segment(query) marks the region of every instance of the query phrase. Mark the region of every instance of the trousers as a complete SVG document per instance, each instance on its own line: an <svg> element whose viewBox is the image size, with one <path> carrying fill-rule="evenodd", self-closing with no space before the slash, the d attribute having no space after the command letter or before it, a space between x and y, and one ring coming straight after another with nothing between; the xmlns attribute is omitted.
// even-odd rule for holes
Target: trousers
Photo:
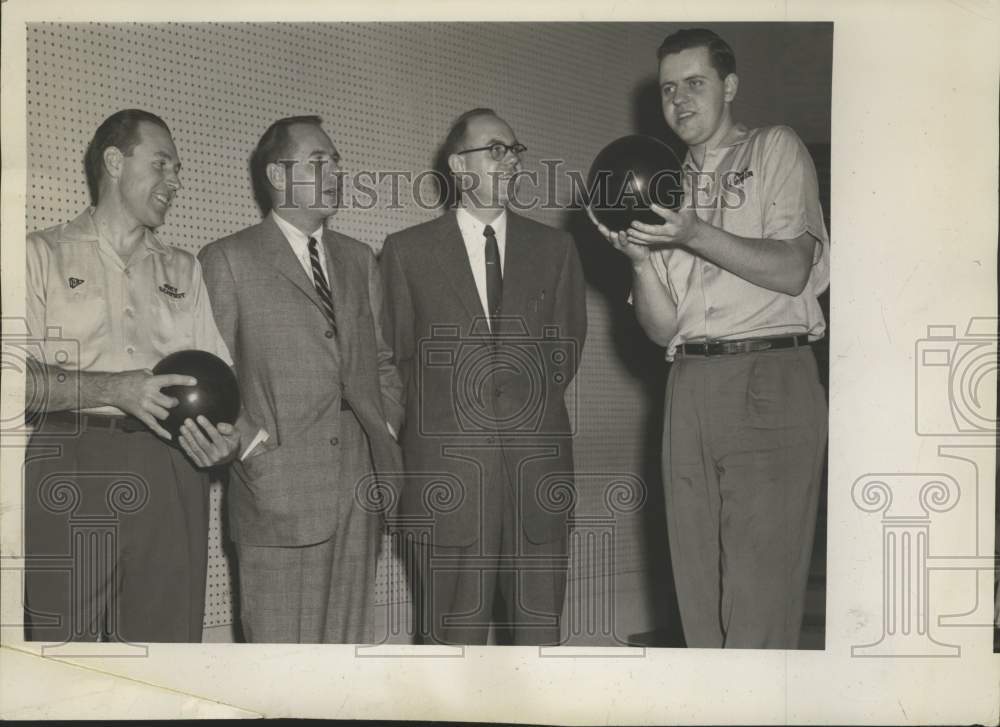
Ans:
<svg viewBox="0 0 1000 727"><path fill-rule="evenodd" d="M814 356L809 346L782 350L712 357L678 357L669 374L665 402L663 469L669 545L685 639L690 648L797 648L815 529L827 433L827 407Z"/></svg>
<svg viewBox="0 0 1000 727"><path fill-rule="evenodd" d="M208 529L208 474L196 469L181 451L150 432L91 429L76 432L66 426L43 423L33 435L26 450L25 477L25 640L56 641L200 642L205 605Z"/></svg>

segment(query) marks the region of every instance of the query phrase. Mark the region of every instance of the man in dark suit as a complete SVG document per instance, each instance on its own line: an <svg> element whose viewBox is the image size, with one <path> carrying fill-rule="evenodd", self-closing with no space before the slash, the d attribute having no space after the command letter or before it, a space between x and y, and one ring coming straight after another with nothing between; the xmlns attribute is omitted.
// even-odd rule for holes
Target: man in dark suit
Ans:
<svg viewBox="0 0 1000 727"><path fill-rule="evenodd" d="M316 116L279 119L262 135L251 161L253 180L267 217L260 223L207 246L199 254L218 327L233 355L246 414L238 424L251 449L234 466L228 497L229 523L238 558L241 616L245 637L252 642L361 643L371 640L376 563L381 539L381 516L357 496L356 489L375 471L398 472L402 463L393 434L402 423L401 384L388 346L381 333L381 279L370 247L324 227L339 206L338 153Z"/></svg>
<svg viewBox="0 0 1000 727"><path fill-rule="evenodd" d="M406 388L406 426L401 435L407 479L400 495L398 521L404 527L417 529L408 542L427 543L415 547L417 637L423 641L485 645L492 624L498 643L551 644L559 641L559 619L566 585L567 523L572 507L572 432L565 402L566 389L576 371L586 332L585 290L582 269L571 235L512 213L506 206L525 151L509 126L490 109L475 109L460 116L449 133L444 148L450 169L463 186L460 205L442 217L388 236L381 258L386 284L386 326Z"/></svg>

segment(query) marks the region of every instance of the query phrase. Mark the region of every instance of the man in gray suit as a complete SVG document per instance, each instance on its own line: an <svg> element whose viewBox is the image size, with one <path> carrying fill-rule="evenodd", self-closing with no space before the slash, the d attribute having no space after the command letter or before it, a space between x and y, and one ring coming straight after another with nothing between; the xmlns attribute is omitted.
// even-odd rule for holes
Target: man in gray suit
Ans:
<svg viewBox="0 0 1000 727"><path fill-rule="evenodd" d="M388 346L381 333L381 277L369 246L325 228L339 204L338 153L317 116L279 119L263 134L251 159L252 176L266 217L262 222L204 247L199 256L219 329L233 356L245 410L238 427L251 448L234 466L228 494L229 523L238 558L241 617L245 637L251 642L362 643L371 641L376 562L381 541L381 517L355 491L374 471L399 472L402 463L393 433L402 425L401 383Z"/></svg>
<svg viewBox="0 0 1000 727"><path fill-rule="evenodd" d="M490 109L475 109L458 117L443 146L450 168L465 188L459 207L441 217L388 236L381 258L386 278L386 325L407 390L407 417L402 439L407 476L398 508L399 524L429 531L412 533L415 546L417 632L420 640L462 644L486 644L492 626L498 644L557 644L566 581L567 525L573 502L571 428L565 400L565 391L576 371L587 329L583 271L571 235L513 213L506 206L525 150L510 127Z"/></svg>

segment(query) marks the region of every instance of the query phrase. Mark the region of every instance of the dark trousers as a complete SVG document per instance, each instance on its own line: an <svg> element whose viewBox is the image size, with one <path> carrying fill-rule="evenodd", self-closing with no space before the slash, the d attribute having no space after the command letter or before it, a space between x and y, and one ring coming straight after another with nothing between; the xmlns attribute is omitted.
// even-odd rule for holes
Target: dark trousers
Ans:
<svg viewBox="0 0 1000 727"><path fill-rule="evenodd" d="M134 432L88 428L74 435L66 425L43 424L32 437L25 455L25 591L26 641L56 641L201 642L204 610L207 558L209 476L195 468L182 452L147 431Z"/></svg>
<svg viewBox="0 0 1000 727"><path fill-rule="evenodd" d="M516 516L516 509L511 484L505 480L485 485L483 493L485 517L481 519L483 531L478 542L466 547L448 547L428 544L412 545L410 554L415 577L413 584L417 644L486 645L492 624L497 645L557 645L560 639L560 618L565 594L567 541L565 533L552 542L534 543L526 538Z"/></svg>
<svg viewBox="0 0 1000 727"><path fill-rule="evenodd" d="M670 551L685 637L688 647L797 648L814 536L827 430L827 409L812 349L804 348L706 358L678 357L671 370L666 392L663 466Z"/></svg>

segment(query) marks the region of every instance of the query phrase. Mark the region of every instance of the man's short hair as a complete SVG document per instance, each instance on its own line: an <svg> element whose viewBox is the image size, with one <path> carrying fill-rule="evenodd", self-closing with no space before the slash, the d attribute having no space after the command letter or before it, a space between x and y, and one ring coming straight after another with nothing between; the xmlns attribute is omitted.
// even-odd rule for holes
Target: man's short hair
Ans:
<svg viewBox="0 0 1000 727"><path fill-rule="evenodd" d="M317 115L299 115L280 119L271 124L261 137L250 158L250 169L255 198L263 213L268 214L273 206L272 197L272 190L267 177L267 166L290 156L290 138L289 129L296 124L322 125L322 118Z"/></svg>
<svg viewBox="0 0 1000 727"><path fill-rule="evenodd" d="M465 112L455 119L445 139L442 150L446 160L450 155L462 150L465 144L465 138L469 122L473 119L482 116L492 116L496 117L498 115L492 109L483 107L478 107Z"/></svg>
<svg viewBox="0 0 1000 727"><path fill-rule="evenodd" d="M84 159L85 172L92 205L96 206L99 202L100 184L104 174L104 166L103 153L109 147L116 147L126 156L130 156L139 139L139 123L145 121L158 125L170 134L169 128L161 118L149 112L138 109L125 109L112 114L100 124L87 148Z"/></svg>
<svg viewBox="0 0 1000 727"><path fill-rule="evenodd" d="M704 47L708 50L711 63L721 79L725 79L730 73L735 73L736 67L735 55L730 45L714 32L703 28L690 28L677 31L669 35L664 39L657 52L657 61L662 61L665 56L694 48Z"/></svg>

